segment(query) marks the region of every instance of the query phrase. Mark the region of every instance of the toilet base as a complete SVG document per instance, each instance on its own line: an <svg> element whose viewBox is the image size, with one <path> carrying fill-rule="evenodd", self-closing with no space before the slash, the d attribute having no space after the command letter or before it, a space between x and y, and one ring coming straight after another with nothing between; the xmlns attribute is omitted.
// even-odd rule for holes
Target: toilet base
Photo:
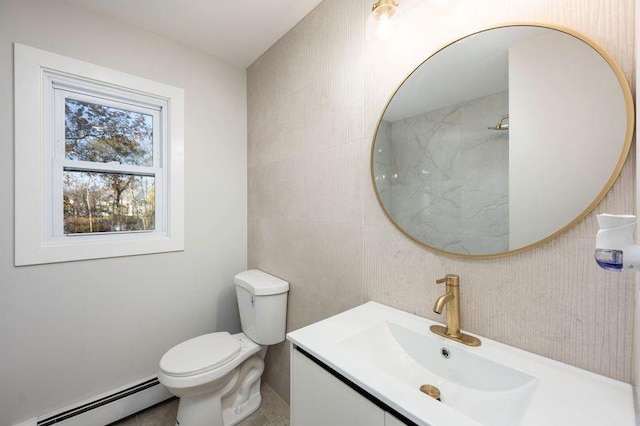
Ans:
<svg viewBox="0 0 640 426"><path fill-rule="evenodd" d="M260 391L251 395L245 403L235 408L230 407L223 410L223 422L224 426L231 426L235 425L243 420L256 411L259 407L261 403L261 396ZM258 389L260 384L258 380Z"/></svg>
<svg viewBox="0 0 640 426"><path fill-rule="evenodd" d="M235 425L250 415L258 409L261 403L260 383L264 367L264 359L266 348L262 350L245 361L228 376L217 390L194 394L184 395L180 398L177 415L176 426L231 426Z"/></svg>
<svg viewBox="0 0 640 426"><path fill-rule="evenodd" d="M222 408L219 398L217 401L202 395L198 398L181 398L179 404L176 423L176 426L232 426L237 424L255 412L259 407L261 403L261 395L259 391L251 394L246 402L236 407L229 406L226 408ZM258 380L257 386L259 390L260 384Z"/></svg>

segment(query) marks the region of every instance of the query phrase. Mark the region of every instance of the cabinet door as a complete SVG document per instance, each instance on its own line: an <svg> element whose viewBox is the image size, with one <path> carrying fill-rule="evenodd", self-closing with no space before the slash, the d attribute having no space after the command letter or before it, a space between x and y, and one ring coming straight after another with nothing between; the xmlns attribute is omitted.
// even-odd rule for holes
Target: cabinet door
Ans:
<svg viewBox="0 0 640 426"><path fill-rule="evenodd" d="M297 350L292 349L291 386L291 426L352 426L356 425L379 426L385 426L385 412L377 406L350 388Z"/></svg>

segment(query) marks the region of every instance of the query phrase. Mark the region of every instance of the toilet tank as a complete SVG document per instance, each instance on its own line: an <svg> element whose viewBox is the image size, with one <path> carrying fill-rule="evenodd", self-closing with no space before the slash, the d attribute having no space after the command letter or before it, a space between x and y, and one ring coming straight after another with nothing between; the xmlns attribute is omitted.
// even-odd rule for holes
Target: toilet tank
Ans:
<svg viewBox="0 0 640 426"><path fill-rule="evenodd" d="M285 337L287 298L289 287L288 282L259 270L254 269L242 272L236 275L234 279L241 322L243 332L253 341L262 345L272 345L283 341Z"/></svg>

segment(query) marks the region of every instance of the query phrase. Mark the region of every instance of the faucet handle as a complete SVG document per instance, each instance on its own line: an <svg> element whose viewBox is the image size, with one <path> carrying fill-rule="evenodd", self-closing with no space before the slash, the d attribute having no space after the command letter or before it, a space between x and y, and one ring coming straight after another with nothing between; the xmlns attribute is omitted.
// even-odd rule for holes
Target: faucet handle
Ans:
<svg viewBox="0 0 640 426"><path fill-rule="evenodd" d="M448 274L444 277L436 280L436 284L440 284L444 283L448 286L458 287L459 285L459 276L454 274Z"/></svg>

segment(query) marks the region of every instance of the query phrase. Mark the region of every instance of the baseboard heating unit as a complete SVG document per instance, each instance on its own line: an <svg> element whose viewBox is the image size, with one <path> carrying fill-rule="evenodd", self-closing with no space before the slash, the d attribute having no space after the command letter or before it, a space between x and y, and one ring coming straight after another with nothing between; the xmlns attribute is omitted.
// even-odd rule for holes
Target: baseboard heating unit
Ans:
<svg viewBox="0 0 640 426"><path fill-rule="evenodd" d="M31 425L36 426L103 426L131 415L173 397L159 382L156 375L97 396L92 398L39 417ZM19 426L27 425L26 421Z"/></svg>

